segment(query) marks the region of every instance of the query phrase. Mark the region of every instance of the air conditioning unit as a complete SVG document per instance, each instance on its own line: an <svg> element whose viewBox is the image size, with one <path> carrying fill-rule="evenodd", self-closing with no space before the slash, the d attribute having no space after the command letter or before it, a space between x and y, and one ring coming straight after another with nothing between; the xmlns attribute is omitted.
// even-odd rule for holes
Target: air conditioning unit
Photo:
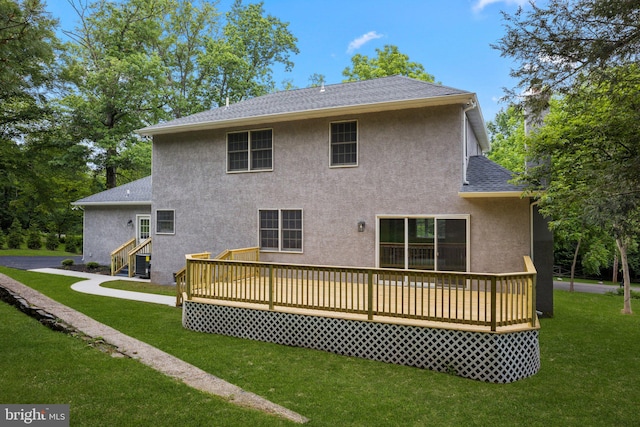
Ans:
<svg viewBox="0 0 640 427"><path fill-rule="evenodd" d="M141 254L136 255L135 275L146 279L150 278L150 274L151 264L150 262L151 258L151 254Z"/></svg>

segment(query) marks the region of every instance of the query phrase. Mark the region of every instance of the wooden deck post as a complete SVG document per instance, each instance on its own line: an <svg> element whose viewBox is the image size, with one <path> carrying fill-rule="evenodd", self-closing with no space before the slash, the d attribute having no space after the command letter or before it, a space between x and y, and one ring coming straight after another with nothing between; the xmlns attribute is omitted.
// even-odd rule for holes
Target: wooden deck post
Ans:
<svg viewBox="0 0 640 427"><path fill-rule="evenodd" d="M187 296L187 300L191 300L191 295L192 273L192 266L189 258L187 258L186 262L185 283L185 289Z"/></svg>
<svg viewBox="0 0 640 427"><path fill-rule="evenodd" d="M368 320L373 320L373 275L371 270L367 270L368 280L368 293L367 300L368 308L367 306L368 314Z"/></svg>
<svg viewBox="0 0 640 427"><path fill-rule="evenodd" d="M491 331L495 332L497 329L497 288L496 277L492 275L491 280L491 320L490 318L491 326Z"/></svg>
<svg viewBox="0 0 640 427"><path fill-rule="evenodd" d="M274 274L273 265L269 265L269 310L273 310L274 308L274 300L273 296L274 288Z"/></svg>

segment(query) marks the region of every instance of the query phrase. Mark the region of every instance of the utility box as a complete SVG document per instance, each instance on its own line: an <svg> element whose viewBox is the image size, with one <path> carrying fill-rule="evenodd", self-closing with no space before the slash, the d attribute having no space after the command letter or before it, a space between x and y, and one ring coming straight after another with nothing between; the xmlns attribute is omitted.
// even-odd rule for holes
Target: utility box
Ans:
<svg viewBox="0 0 640 427"><path fill-rule="evenodd" d="M146 279L150 278L151 260L151 254L146 254L142 253L136 255L135 275Z"/></svg>

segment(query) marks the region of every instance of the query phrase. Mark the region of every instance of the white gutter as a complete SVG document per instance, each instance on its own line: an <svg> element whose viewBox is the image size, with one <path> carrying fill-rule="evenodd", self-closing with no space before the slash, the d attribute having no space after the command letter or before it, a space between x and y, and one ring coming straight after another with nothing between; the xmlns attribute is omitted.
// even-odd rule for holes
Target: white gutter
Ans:
<svg viewBox="0 0 640 427"><path fill-rule="evenodd" d="M152 205L152 201L112 201L110 202L76 202L70 203L74 206L82 206L80 207L89 206L144 206L148 206Z"/></svg>
<svg viewBox="0 0 640 427"><path fill-rule="evenodd" d="M463 150L462 148L463 164L463 185L468 185L469 183L467 179L468 154L467 133L467 117L466 113L471 110L477 108L477 104L474 99L470 99L468 103L469 107L463 109L463 117L462 124L463 128L462 137Z"/></svg>

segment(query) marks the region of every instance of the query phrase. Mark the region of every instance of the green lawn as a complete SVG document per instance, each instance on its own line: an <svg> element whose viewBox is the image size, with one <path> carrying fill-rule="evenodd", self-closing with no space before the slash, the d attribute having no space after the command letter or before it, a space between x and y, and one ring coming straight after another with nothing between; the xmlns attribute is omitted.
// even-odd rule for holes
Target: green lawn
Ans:
<svg viewBox="0 0 640 427"><path fill-rule="evenodd" d="M3 272L88 315L177 356L211 373L311 418L310 426L476 426L551 425L574 426L638 426L637 400L640 383L640 316L621 316L622 301L620 297L562 292L555 292L555 318L541 320L541 371L533 377L508 385L488 384L435 372L334 355L329 353L188 331L181 328L181 309L80 294L68 289L74 279L0 268ZM279 425L282 421L225 405L169 380L161 387L152 383L153 393L147 400L129 396L133 383L125 372L138 369L133 361L112 359L62 334L51 332L29 320L30 328L58 343L72 341L73 345L41 344L39 338L27 336L11 322L2 322L2 336L11 335L12 344L0 346L0 361L5 371L41 371L58 379L54 382L33 382L33 375L12 375L11 383L0 375L0 401L4 403L50 402L51 396L59 396L57 403L70 403L73 416L91 406L93 412L77 425L93 424L102 419L100 413L113 411L113 405L122 405L127 413L143 412L149 416L136 425L246 425L250 422L259 425ZM173 398L184 412L197 411L204 405L215 414L209 423L201 423L201 418L185 419L171 409L163 411L154 419L156 400L168 403ZM136 381L164 382L147 368L141 368ZM87 378L96 377L99 383L104 372L110 372L112 379L108 389L92 384ZM30 348L12 357L14 345ZM67 366L81 366L75 369L63 368L63 360L74 361ZM58 381L75 385L58 390ZM75 359L89 357L90 363ZM19 396L10 390L22 389ZM110 425L124 425L128 423L115 422Z"/></svg>
<svg viewBox="0 0 640 427"><path fill-rule="evenodd" d="M113 280L115 281L105 282L100 285L102 287L123 290L148 293L161 295L176 296L176 289L175 285L162 285L146 282L129 281L119 280Z"/></svg>
<svg viewBox="0 0 640 427"><path fill-rule="evenodd" d="M65 246L60 244L59 249L53 251L49 250L43 248L38 250L30 249L26 248L26 245L24 245L19 249L0 249L0 257L3 256L70 256L68 257L76 256L80 256L81 254L65 252L64 250L60 249Z"/></svg>

